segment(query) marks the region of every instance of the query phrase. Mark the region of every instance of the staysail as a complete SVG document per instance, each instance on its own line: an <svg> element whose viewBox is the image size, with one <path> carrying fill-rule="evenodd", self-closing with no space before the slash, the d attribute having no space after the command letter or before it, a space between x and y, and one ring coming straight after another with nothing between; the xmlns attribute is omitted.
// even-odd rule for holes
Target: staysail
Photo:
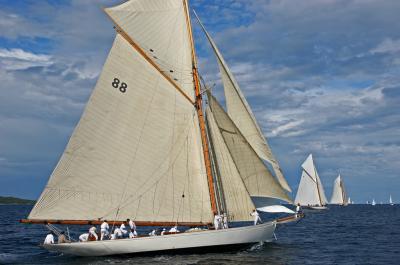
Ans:
<svg viewBox="0 0 400 265"><path fill-rule="evenodd" d="M348 199L345 191L344 184L340 175L340 173L336 179L335 178L332 195L330 203L333 204L347 205L348 203Z"/></svg>
<svg viewBox="0 0 400 265"><path fill-rule="evenodd" d="M254 219L249 215L255 207L246 188L233 160L226 145L212 113L208 106L206 110L206 115L211 138L212 138L213 149L216 157L218 169L218 173L221 180L222 191L224 196L225 207L230 221L248 221Z"/></svg>
<svg viewBox="0 0 400 265"><path fill-rule="evenodd" d="M281 186L287 191L291 192L291 189L282 173L281 169L268 144L255 118L253 113L237 82L221 54L215 43L195 13L196 16L216 56L218 62L224 88L227 107L227 111L229 116L255 151L259 157L270 163Z"/></svg>
<svg viewBox="0 0 400 265"><path fill-rule="evenodd" d="M302 165L302 173L300 182L296 196L295 200L295 204L299 204L303 206L314 205L326 205L327 201L322 184L314 164L312 154L310 154Z"/></svg>
<svg viewBox="0 0 400 265"><path fill-rule="evenodd" d="M118 220L134 219L138 221L181 222L211 222L213 217L210 205L210 198L203 157L197 113L192 103L186 98L121 35L117 34L115 41L97 83L84 112L66 148L47 185L30 214L28 219L95 220L99 219ZM181 62L176 67L182 69L188 67ZM188 82L187 86L193 87L193 82ZM151 12L144 12L147 16Z"/></svg>
<svg viewBox="0 0 400 265"><path fill-rule="evenodd" d="M292 202L286 192L272 175L253 149L246 139L235 125L228 115L214 97L208 92L209 105L214 118L232 158L249 194L254 197L265 197L279 199L288 202Z"/></svg>

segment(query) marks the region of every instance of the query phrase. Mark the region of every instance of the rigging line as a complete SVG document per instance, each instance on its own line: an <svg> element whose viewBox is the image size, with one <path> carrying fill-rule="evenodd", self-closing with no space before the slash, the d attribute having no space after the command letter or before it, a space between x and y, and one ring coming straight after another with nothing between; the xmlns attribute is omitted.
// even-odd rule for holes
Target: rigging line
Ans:
<svg viewBox="0 0 400 265"><path fill-rule="evenodd" d="M195 103L190 96L188 96L180 86L164 72L162 70L147 54L118 24L105 9L103 9L104 11L109 17L115 25L117 33L121 35L140 55L158 71L164 78L182 94L192 105L195 105Z"/></svg>

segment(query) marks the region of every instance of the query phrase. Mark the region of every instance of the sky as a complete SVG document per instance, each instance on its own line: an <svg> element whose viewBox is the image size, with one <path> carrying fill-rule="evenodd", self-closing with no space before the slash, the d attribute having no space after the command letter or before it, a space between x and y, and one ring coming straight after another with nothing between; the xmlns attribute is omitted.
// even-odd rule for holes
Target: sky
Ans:
<svg viewBox="0 0 400 265"><path fill-rule="evenodd" d="M348 193L354 201L360 203L368 200L387 201L390 193L395 201L400 202L400 26L398 19L400 1L344 0L311 0L305 1L283 0L191 0L191 7L195 9L218 46L234 74L277 158L292 189L296 192L301 173L301 164L311 152L329 198L334 180L339 172L342 176ZM102 7L115 5L122 1L71 0L67 1L45 0L0 0L0 194L34 199L39 196L63 151L93 88L112 43L115 33L112 23L102 11ZM198 25L193 21L200 72L210 85L215 84L214 92L223 102L223 92L216 62L208 44Z"/></svg>

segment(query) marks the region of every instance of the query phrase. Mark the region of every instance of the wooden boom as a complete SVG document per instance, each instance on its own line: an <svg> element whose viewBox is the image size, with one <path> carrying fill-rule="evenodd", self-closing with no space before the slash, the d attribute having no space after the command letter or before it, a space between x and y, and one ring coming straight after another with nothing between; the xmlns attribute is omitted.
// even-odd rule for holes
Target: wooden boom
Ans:
<svg viewBox="0 0 400 265"><path fill-rule="evenodd" d="M19 223L28 224L50 224L73 225L99 225L105 220L58 220L52 219L48 220L44 219L21 219ZM136 226L175 226L175 225L192 227L205 226L210 226L212 223L192 222L161 222L141 221L135 221ZM120 225L126 221L121 221L107 220L108 224Z"/></svg>

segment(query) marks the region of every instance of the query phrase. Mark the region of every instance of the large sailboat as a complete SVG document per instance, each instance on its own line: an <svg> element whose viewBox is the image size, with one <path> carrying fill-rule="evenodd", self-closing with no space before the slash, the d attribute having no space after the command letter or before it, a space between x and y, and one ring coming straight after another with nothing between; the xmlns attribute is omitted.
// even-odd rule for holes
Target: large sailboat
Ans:
<svg viewBox="0 0 400 265"><path fill-rule="evenodd" d="M295 204L299 204L304 207L317 210L322 210L327 209L327 201L323 187L319 176L315 167L312 154L310 154L307 158L302 165L302 173L298 189L295 200Z"/></svg>
<svg viewBox="0 0 400 265"><path fill-rule="evenodd" d="M332 196L330 202L330 204L335 204L339 205L346 206L351 203L349 196L348 198L347 196L342 178L341 179L340 173L337 178L336 178L334 182Z"/></svg>
<svg viewBox="0 0 400 265"><path fill-rule="evenodd" d="M21 223L73 225L97 225L106 220L115 227L129 218L134 220L137 226L163 227L176 225L181 228L198 227L181 233L123 239L55 244L44 244L45 249L83 256L95 256L203 248L219 246L238 246L271 241L277 224L294 220L300 216L267 221L262 224L215 230L212 225L215 215L225 213L230 224L253 220L250 214L257 206L254 201L261 198L272 199L293 203L287 193L290 189L273 154L262 133L252 112L235 79L210 36L201 25L214 51L219 64L227 103L227 113L208 88L201 85L192 35L192 28L187 0L132 0L104 10L116 26L116 37L101 74L79 122L74 131L65 150L40 197L27 218ZM203 102L207 93L208 105ZM273 168L274 176L269 169L268 164Z"/></svg>

